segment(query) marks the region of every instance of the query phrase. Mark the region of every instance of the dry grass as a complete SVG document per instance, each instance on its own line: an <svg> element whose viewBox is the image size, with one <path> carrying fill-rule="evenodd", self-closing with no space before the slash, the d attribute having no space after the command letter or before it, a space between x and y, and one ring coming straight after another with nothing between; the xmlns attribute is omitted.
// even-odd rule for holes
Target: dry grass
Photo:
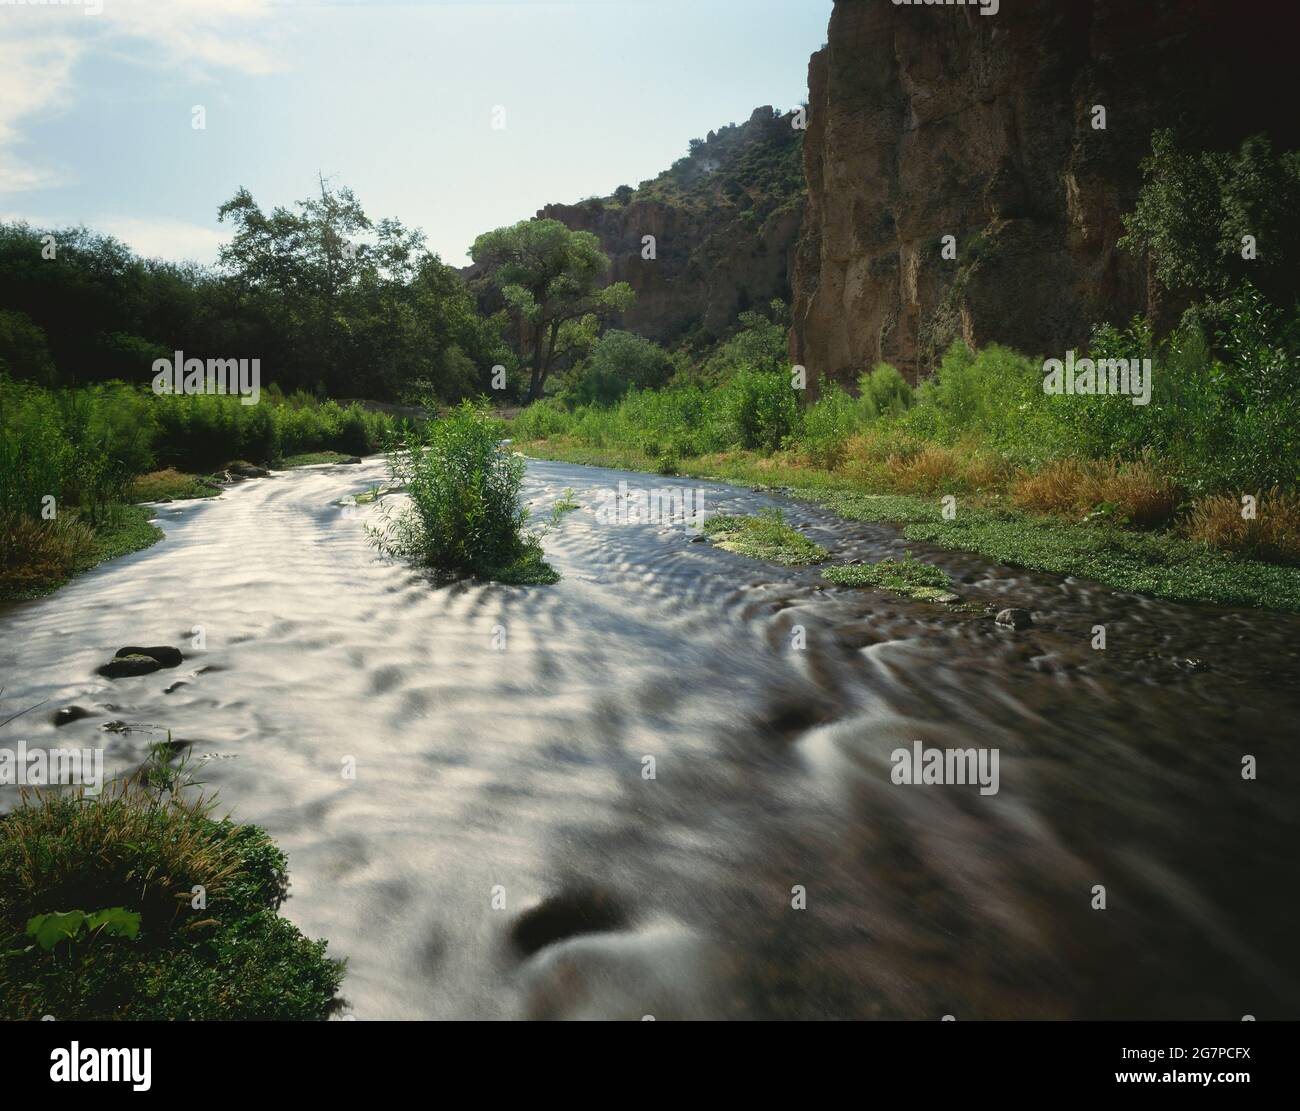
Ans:
<svg viewBox="0 0 1300 1111"><path fill-rule="evenodd" d="M20 596L26 591L65 579L78 565L95 551L96 539L93 530L72 518L63 516L49 522L19 514L9 514L0 519L0 597Z"/></svg>
<svg viewBox="0 0 1300 1111"><path fill-rule="evenodd" d="M956 491L975 492L995 488L1005 479L1006 465L990 455L969 449L929 445L914 453L892 455L886 463L890 488L899 493L940 494Z"/></svg>
<svg viewBox="0 0 1300 1111"><path fill-rule="evenodd" d="M1214 548L1275 563L1300 563L1300 494L1284 492L1275 487L1266 494L1258 497L1254 519L1243 518L1243 506L1240 499L1225 495L1205 497L1194 503L1186 523L1187 535Z"/></svg>
<svg viewBox="0 0 1300 1111"><path fill-rule="evenodd" d="M1180 496L1176 485L1145 460L1119 464L1109 461L1063 459L1051 462L1035 473L1022 476L1013 485L1012 498L1017 507L1030 512L1066 516L1086 516L1101 509L1114 518L1140 529L1160 527L1171 522L1178 507Z"/></svg>

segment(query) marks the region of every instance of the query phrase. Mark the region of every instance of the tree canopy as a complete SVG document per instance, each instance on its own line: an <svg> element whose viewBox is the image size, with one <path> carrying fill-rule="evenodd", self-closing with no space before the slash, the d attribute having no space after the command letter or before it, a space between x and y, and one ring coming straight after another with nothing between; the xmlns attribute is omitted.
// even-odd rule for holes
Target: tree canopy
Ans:
<svg viewBox="0 0 1300 1111"><path fill-rule="evenodd" d="M510 312L517 319L530 351L528 400L539 399L557 357L564 353L566 347L593 338L592 323L623 312L636 296L626 281L601 286L610 265L597 236L589 232L573 231L557 220L528 220L478 236L470 255L500 291Z"/></svg>

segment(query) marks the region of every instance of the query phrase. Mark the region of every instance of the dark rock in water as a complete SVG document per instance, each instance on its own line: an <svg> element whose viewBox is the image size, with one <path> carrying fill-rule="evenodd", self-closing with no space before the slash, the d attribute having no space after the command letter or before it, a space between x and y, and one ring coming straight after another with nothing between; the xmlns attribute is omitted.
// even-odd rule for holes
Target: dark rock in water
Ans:
<svg viewBox="0 0 1300 1111"><path fill-rule="evenodd" d="M51 717L52 725L59 727L92 715L90 711L82 707L74 705L60 709Z"/></svg>
<svg viewBox="0 0 1300 1111"><path fill-rule="evenodd" d="M702 543L706 542L706 537L698 534L693 536L689 537L689 543Z"/></svg>
<svg viewBox="0 0 1300 1111"><path fill-rule="evenodd" d="M164 694L170 694L178 689L188 685L188 683L184 680L177 680L165 687L163 691Z"/></svg>
<svg viewBox="0 0 1300 1111"><path fill-rule="evenodd" d="M152 657L138 654L119 655L97 669L98 674L114 679L122 677L145 675L160 669L163 665L157 660Z"/></svg>
<svg viewBox="0 0 1300 1111"><path fill-rule="evenodd" d="M128 646L118 650L115 656L120 657L132 655L146 656L155 660L163 667L174 667L179 665L184 658L178 648L167 646L156 646L148 647Z"/></svg>
<svg viewBox="0 0 1300 1111"><path fill-rule="evenodd" d="M511 940L522 953L530 955L546 946L573 936L617 929L626 923L628 916L611 894L595 889L575 889L552 897L520 916L512 928Z"/></svg>
<svg viewBox="0 0 1300 1111"><path fill-rule="evenodd" d="M1195 657L1187 657L1175 660L1175 666L1186 672L1194 674L1204 672L1210 669L1210 665L1202 659Z"/></svg>
<svg viewBox="0 0 1300 1111"><path fill-rule="evenodd" d="M1027 610L1020 608L1007 608L999 612L995 618L996 624L1018 630L1024 629L1033 625L1032 617Z"/></svg>
<svg viewBox="0 0 1300 1111"><path fill-rule="evenodd" d="M268 469L244 462L237 462L229 465L227 471L230 475L242 478L250 478L267 477L270 473Z"/></svg>

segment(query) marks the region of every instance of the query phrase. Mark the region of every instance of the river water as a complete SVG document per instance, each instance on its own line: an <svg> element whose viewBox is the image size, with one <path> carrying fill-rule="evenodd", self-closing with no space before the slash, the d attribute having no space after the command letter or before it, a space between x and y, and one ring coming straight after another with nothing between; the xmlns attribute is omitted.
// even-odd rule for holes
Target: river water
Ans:
<svg viewBox="0 0 1300 1111"><path fill-rule="evenodd" d="M839 521L812 507L729 486L530 461L524 492L539 519L567 488L581 505L546 536L545 549L564 580L556 586L442 585L374 553L361 526L382 510L339 504L386 477L378 459L360 465L308 468L234 486L218 499L159 506L164 542L85 574L51 597L0 611L0 710L49 701L5 728L5 745L103 745L110 774L130 772L166 730L189 745L206 785L237 820L262 824L289 855L291 888L283 913L348 961L344 1012L360 1019L571 1017L1189 1018L1300 1017L1297 930L1300 617L1171 605L901 542L892 528ZM1029 608L1036 625L1016 634L975 613L829 585L814 570L771 566L691 540L680 523L606 523L593 512L622 479L634 489L675 485L702 489L709 511L750 512L776 504L839 559L873 560L911 550L945 568L971 603ZM892 783L891 752L924 746L997 750L1000 788ZM94 668L126 644L175 644L187 655L180 667L137 678L101 679ZM75 703L92 716L55 729L51 711ZM1094 626L1106 626L1106 649L1093 649ZM1257 761L1256 779L1242 778L1243 756Z"/></svg>

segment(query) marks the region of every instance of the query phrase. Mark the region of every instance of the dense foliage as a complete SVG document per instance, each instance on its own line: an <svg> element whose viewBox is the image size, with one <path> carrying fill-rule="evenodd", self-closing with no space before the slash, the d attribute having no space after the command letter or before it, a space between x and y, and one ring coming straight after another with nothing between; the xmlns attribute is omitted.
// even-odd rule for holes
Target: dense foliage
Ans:
<svg viewBox="0 0 1300 1111"><path fill-rule="evenodd" d="M484 411L466 402L446 416L429 422L421 436L411 436L406 446L392 457L392 475L411 501L398 512L389 515L383 528L371 530L379 550L450 575L470 574L503 581L554 581L554 574L542 561L539 541L523 531L529 514L518 498L524 474L524 461L501 444L501 426Z"/></svg>
<svg viewBox="0 0 1300 1111"><path fill-rule="evenodd" d="M391 220L371 221L350 191L322 184L320 196L264 213L245 189L221 207L220 216L234 231L215 268L140 259L118 240L82 229L37 229L22 223L0 224L0 372L35 383L67 386L119 379L137 384L150 381L152 362L179 350L198 358L259 358L262 381L339 397L398 398L410 387L431 391L448 401L489 390L493 365L514 365L497 321L483 318L459 275L426 250L422 234Z"/></svg>
<svg viewBox="0 0 1300 1111"><path fill-rule="evenodd" d="M342 963L325 957L325 942L309 940L276 913L286 893L286 858L260 828L211 819L208 805L182 799L174 788L114 787L96 798L51 792L29 798L0 821L0 1013L9 1018L180 1020L323 1019L331 1008L342 977Z"/></svg>

